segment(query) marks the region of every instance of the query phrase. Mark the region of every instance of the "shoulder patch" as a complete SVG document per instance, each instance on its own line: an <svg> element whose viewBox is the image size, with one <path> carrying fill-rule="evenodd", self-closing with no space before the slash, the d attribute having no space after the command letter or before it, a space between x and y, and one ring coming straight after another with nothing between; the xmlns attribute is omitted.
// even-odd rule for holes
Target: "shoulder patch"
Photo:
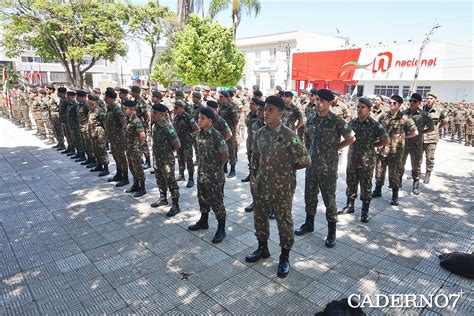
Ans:
<svg viewBox="0 0 474 316"><path fill-rule="evenodd" d="M221 145L225 145L226 143L226 142L223 138L220 143Z"/></svg>
<svg viewBox="0 0 474 316"><path fill-rule="evenodd" d="M301 144L301 142L298 136L294 136L292 139L292 143L295 145Z"/></svg>
<svg viewBox="0 0 474 316"><path fill-rule="evenodd" d="M170 134L174 134L176 131L174 127L170 127L169 126L168 131Z"/></svg>

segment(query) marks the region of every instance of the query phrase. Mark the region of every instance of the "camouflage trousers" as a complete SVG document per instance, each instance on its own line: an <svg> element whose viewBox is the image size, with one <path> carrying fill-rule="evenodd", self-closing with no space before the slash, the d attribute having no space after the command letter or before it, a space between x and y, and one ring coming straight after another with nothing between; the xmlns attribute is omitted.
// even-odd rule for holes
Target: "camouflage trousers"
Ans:
<svg viewBox="0 0 474 316"><path fill-rule="evenodd" d="M167 196L167 190L169 190L171 194L171 198L174 200L178 200L180 195L179 194L179 187L176 181L174 172L175 168L175 160L169 161L161 161L157 162L155 170L155 177L160 194L160 196Z"/></svg>
<svg viewBox="0 0 474 316"><path fill-rule="evenodd" d="M386 170L388 166L389 173L389 184L392 189L399 189L401 176L403 175L402 171L403 169L402 162L404 149L396 153L389 153L386 158L379 154L377 158L375 173L376 186L382 186L384 185Z"/></svg>
<svg viewBox="0 0 474 316"><path fill-rule="evenodd" d="M83 147L83 149L87 155L87 156L92 158L95 157L94 154L92 143L92 141L90 137L89 132L87 129L81 129L81 135Z"/></svg>
<svg viewBox="0 0 474 316"><path fill-rule="evenodd" d="M239 123L237 124L236 133L236 139L237 149L240 145L242 136L244 133L246 127L245 122L245 117L247 116L242 113L240 116Z"/></svg>
<svg viewBox="0 0 474 316"><path fill-rule="evenodd" d="M226 219L226 212L223 201L224 193L224 186L225 182L223 178L220 182L217 178L214 182L206 181L202 181L198 175L197 188L197 193L199 205L201 213L209 213L212 208L218 221Z"/></svg>
<svg viewBox="0 0 474 316"><path fill-rule="evenodd" d="M273 208L276 219L280 241L280 245L282 248L290 250L292 248L294 241L294 229L292 215L292 211L293 191L286 194L276 195L266 200L259 197L258 194L254 195L254 223L256 232L255 234L258 241L267 241L270 235L269 220L269 214L268 210L270 206Z"/></svg>
<svg viewBox="0 0 474 316"><path fill-rule="evenodd" d="M150 157L150 151L148 141L149 138L150 140L149 134L149 130L147 129L145 129L145 140L141 147L142 152L145 157Z"/></svg>
<svg viewBox="0 0 474 316"><path fill-rule="evenodd" d="M425 155L426 161L426 171L432 171L434 166L435 156L435 152L437 144L438 143L424 143L423 146L423 150Z"/></svg>
<svg viewBox="0 0 474 316"><path fill-rule="evenodd" d="M39 111L33 111L33 118L35 122L37 131L38 134L42 135L46 135L46 130L42 119L41 112Z"/></svg>
<svg viewBox="0 0 474 316"><path fill-rule="evenodd" d="M466 133L465 138L465 146L474 146L474 135L469 133Z"/></svg>
<svg viewBox="0 0 474 316"><path fill-rule="evenodd" d="M464 124L456 123L452 125L454 126L453 127L451 131L451 140L454 140L455 136L457 135L459 141L462 139L463 135Z"/></svg>
<svg viewBox="0 0 474 316"><path fill-rule="evenodd" d="M374 172L375 165L364 167L356 167L349 163L348 162L346 170L346 182L347 186L346 191L346 196L351 199L355 200L357 198L357 194L359 183L360 185L360 200L363 201L370 202L372 198L372 192L371 194L372 186L372 179Z"/></svg>
<svg viewBox="0 0 474 316"><path fill-rule="evenodd" d="M41 115L44 126L50 139L54 139L54 133L53 129L50 115L49 111L41 111Z"/></svg>
<svg viewBox="0 0 474 316"><path fill-rule="evenodd" d="M51 120L53 128L53 131L56 139L60 145L64 145L64 133L63 128L61 122L59 118L59 113L52 112L50 116L51 116Z"/></svg>
<svg viewBox="0 0 474 316"><path fill-rule="evenodd" d="M107 152L105 147L106 137L104 128L100 127L97 127L96 131L94 133L92 139L91 137L91 141L93 148L94 155L99 163L104 166L108 165L109 164L109 160Z"/></svg>
<svg viewBox="0 0 474 316"><path fill-rule="evenodd" d="M404 176L405 166L409 154L410 158L412 170L412 177L414 181L419 180L421 176L421 165L423 157L423 144L411 144L407 141L405 148L401 166L400 177Z"/></svg>
<svg viewBox="0 0 474 316"><path fill-rule="evenodd" d="M329 173L322 173L317 171L316 166L311 166L306 169L305 180L305 210L307 214L315 215L316 213L318 202L318 195L320 191L326 208L326 218L328 222L337 222L338 220L336 202L335 193L336 195L337 172Z"/></svg>
<svg viewBox="0 0 474 316"><path fill-rule="evenodd" d="M236 130L232 131L233 135L230 139L226 141L227 147L228 147L229 157L229 162L231 165L235 165L237 162L237 155L238 147L236 139L236 134L235 136Z"/></svg>
<svg viewBox="0 0 474 316"><path fill-rule="evenodd" d="M141 148L129 147L127 148L126 149L126 155L128 164L130 171L132 174L135 181L144 181L146 180L144 170L143 172L142 165L142 153Z"/></svg>
<svg viewBox="0 0 474 316"><path fill-rule="evenodd" d="M85 152L82 138L82 134L78 126L69 126L70 131L74 146L77 151L78 152L83 153Z"/></svg>
<svg viewBox="0 0 474 316"><path fill-rule="evenodd" d="M194 174L193 152L193 143L183 142L181 147L177 150L178 160L179 172L184 174L184 170L187 168L189 174Z"/></svg>
<svg viewBox="0 0 474 316"><path fill-rule="evenodd" d="M123 142L124 144L124 141L119 139L112 139L111 137L110 142L110 147L113 158L116 164L117 172L128 172L128 165L124 147Z"/></svg>
<svg viewBox="0 0 474 316"><path fill-rule="evenodd" d="M29 127L33 126L29 115L29 107L24 105L22 105L20 109L22 114L22 120L21 122L25 125Z"/></svg>
<svg viewBox="0 0 474 316"><path fill-rule="evenodd" d="M75 146L72 135L71 136L70 130L67 123L67 122L62 121L64 122L61 122L61 126L67 142L67 145L70 147L75 148Z"/></svg>

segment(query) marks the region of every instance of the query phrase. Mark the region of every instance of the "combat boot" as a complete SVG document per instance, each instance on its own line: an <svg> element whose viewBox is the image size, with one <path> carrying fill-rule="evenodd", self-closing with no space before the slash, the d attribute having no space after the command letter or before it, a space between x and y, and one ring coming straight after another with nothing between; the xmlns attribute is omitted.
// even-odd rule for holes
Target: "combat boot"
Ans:
<svg viewBox="0 0 474 316"><path fill-rule="evenodd" d="M306 234L304 233L314 232L314 221L315 215L312 215L307 213L305 222L300 228L295 230L295 235L296 235L300 236Z"/></svg>
<svg viewBox="0 0 474 316"><path fill-rule="evenodd" d="M363 201L362 203L361 218L361 222L366 223L370 222L369 221L369 214L368 216L369 211L370 201Z"/></svg>
<svg viewBox="0 0 474 316"><path fill-rule="evenodd" d="M133 196L137 198L138 197L140 197L146 194L147 193L145 189L145 181L139 181L139 185L138 190Z"/></svg>
<svg viewBox="0 0 474 316"><path fill-rule="evenodd" d="M224 172L224 173L228 173L227 163L225 163L223 168Z"/></svg>
<svg viewBox="0 0 474 316"><path fill-rule="evenodd" d="M195 183L194 182L193 173L191 173L193 172L189 173L188 184L187 182L186 188L191 188L193 187Z"/></svg>
<svg viewBox="0 0 474 316"><path fill-rule="evenodd" d="M53 149L57 149L58 147L62 147L61 146L58 142L56 145L52 146Z"/></svg>
<svg viewBox="0 0 474 316"><path fill-rule="evenodd" d="M336 242L336 222L328 222L328 232L327 237L325 242L325 246L328 248L331 248L335 246Z"/></svg>
<svg viewBox="0 0 474 316"><path fill-rule="evenodd" d="M82 154L83 153L77 152L76 155L69 157L74 160L80 158Z"/></svg>
<svg viewBox="0 0 474 316"><path fill-rule="evenodd" d="M236 176L235 169L235 165L231 165L230 171L227 177L230 178L234 177Z"/></svg>
<svg viewBox="0 0 474 316"><path fill-rule="evenodd" d="M424 184L428 184L430 183L431 171L426 171L426 173L424 179Z"/></svg>
<svg viewBox="0 0 474 316"><path fill-rule="evenodd" d="M150 157L145 157L145 163L142 165L142 169L145 170L151 168Z"/></svg>
<svg viewBox="0 0 474 316"><path fill-rule="evenodd" d="M103 171L103 167L102 164L98 163L97 164L94 168L90 169L90 172L96 172Z"/></svg>
<svg viewBox="0 0 474 316"><path fill-rule="evenodd" d="M179 213L180 211L179 203L177 198L173 198L172 201L172 206L166 215L168 217L172 217Z"/></svg>
<svg viewBox="0 0 474 316"><path fill-rule="evenodd" d="M82 152L79 158L74 161L77 162L84 162L88 159L86 159L86 155L83 153Z"/></svg>
<svg viewBox="0 0 474 316"><path fill-rule="evenodd" d="M392 189L392 194L391 205L396 206L400 205L399 204L398 200L398 196L399 190L397 189Z"/></svg>
<svg viewBox="0 0 474 316"><path fill-rule="evenodd" d="M355 199L349 198L347 198L347 202L345 207L340 211L338 211L338 214L347 214L354 213L354 205Z"/></svg>
<svg viewBox="0 0 474 316"><path fill-rule="evenodd" d="M56 149L57 151L61 151L67 148L65 146L64 144L60 144Z"/></svg>
<svg viewBox="0 0 474 316"><path fill-rule="evenodd" d="M241 180L241 182L246 183L246 182L250 182L250 175L251 174L247 175L247 177Z"/></svg>
<svg viewBox="0 0 474 316"><path fill-rule="evenodd" d="M93 159L89 156L87 156L87 159L85 161L81 162L81 166L82 165L86 166L92 163L93 161Z"/></svg>
<svg viewBox="0 0 474 316"><path fill-rule="evenodd" d="M188 227L188 230L192 231L196 231L202 229L204 229L205 230L209 228L208 221L208 219L209 213L201 213L201 216L197 223Z"/></svg>
<svg viewBox="0 0 474 316"><path fill-rule="evenodd" d="M285 278L288 275L290 266L289 259L289 254L290 250L288 249L283 248L282 247L281 252L279 259L279 264L277 270L277 276L281 278Z"/></svg>
<svg viewBox="0 0 474 316"><path fill-rule="evenodd" d="M122 180L116 184L116 187L121 187L126 185L129 184L128 173L128 171L124 171L122 175Z"/></svg>
<svg viewBox="0 0 474 316"><path fill-rule="evenodd" d="M246 213L247 212L253 212L254 208L254 202L251 203L251 204L244 209Z"/></svg>
<svg viewBox="0 0 474 316"><path fill-rule="evenodd" d="M225 219L218 221L218 228L212 240L213 243L219 243L223 241L226 236L225 227Z"/></svg>
<svg viewBox="0 0 474 316"><path fill-rule="evenodd" d="M413 185L412 192L414 195L418 195L420 194L419 187L419 180L414 180Z"/></svg>
<svg viewBox="0 0 474 316"><path fill-rule="evenodd" d="M180 170L179 173L179 175L176 179L177 182L184 181L185 181L184 170Z"/></svg>
<svg viewBox="0 0 474 316"><path fill-rule="evenodd" d="M103 168L102 172L97 175L100 177L102 177L108 175L109 173L108 165L104 165Z"/></svg>
<svg viewBox="0 0 474 316"><path fill-rule="evenodd" d="M130 188L125 190L126 193L132 193L137 192L139 188L138 181L134 179L133 184Z"/></svg>
<svg viewBox="0 0 474 316"><path fill-rule="evenodd" d="M73 151L72 147L68 145L68 146L65 150L61 151L61 154L65 154L69 153Z"/></svg>
<svg viewBox="0 0 474 316"><path fill-rule="evenodd" d="M70 157L76 155L76 151L77 150L73 149L71 151L66 154L66 156Z"/></svg>
<svg viewBox="0 0 474 316"><path fill-rule="evenodd" d="M269 217L269 219L273 220L276 219L275 213L273 207L270 206L268 209Z"/></svg>
<svg viewBox="0 0 474 316"><path fill-rule="evenodd" d="M87 166L86 164L86 168L91 169L89 168L93 168L97 166L97 160L93 157L92 156L91 161Z"/></svg>
<svg viewBox="0 0 474 316"><path fill-rule="evenodd" d="M108 179L107 181L110 182L118 182L122 180L122 176L123 172L119 169L117 169L116 174L115 173L114 177Z"/></svg>
<svg viewBox="0 0 474 316"><path fill-rule="evenodd" d="M269 258L270 256L267 241L258 241L258 246L257 250L250 254L245 257L245 261L249 263L253 263L258 261L263 258Z"/></svg>
<svg viewBox="0 0 474 316"><path fill-rule="evenodd" d="M372 193L372 198L374 198L381 197L382 195L382 191L381 193L382 186L378 185L377 184L373 192Z"/></svg>
<svg viewBox="0 0 474 316"><path fill-rule="evenodd" d="M151 203L150 207L154 208L162 206L164 206L168 205L168 201L166 196L167 195L160 192L160 198L155 202Z"/></svg>

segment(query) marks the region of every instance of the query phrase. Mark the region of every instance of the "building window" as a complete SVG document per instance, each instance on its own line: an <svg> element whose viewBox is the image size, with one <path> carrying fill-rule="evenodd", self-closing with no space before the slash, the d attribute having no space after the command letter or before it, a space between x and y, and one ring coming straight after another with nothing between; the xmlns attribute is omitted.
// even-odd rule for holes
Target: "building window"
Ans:
<svg viewBox="0 0 474 316"><path fill-rule="evenodd" d="M275 85L275 76L276 75L272 74L270 76L270 89L274 89Z"/></svg>
<svg viewBox="0 0 474 316"><path fill-rule="evenodd" d="M260 59L261 55L261 54L260 50L257 50L256 49L255 54L256 59Z"/></svg>
<svg viewBox="0 0 474 316"><path fill-rule="evenodd" d="M417 89L417 93L418 93L423 97L421 98L426 98L426 94L430 91L431 91L431 86L418 86Z"/></svg>
<svg viewBox="0 0 474 316"><path fill-rule="evenodd" d="M399 86L377 86L377 84L374 88L374 94L379 95L387 96L389 97L394 94L399 95Z"/></svg>
<svg viewBox="0 0 474 316"><path fill-rule="evenodd" d="M410 86L403 86L403 88L402 97L405 98L409 96L410 92Z"/></svg>
<svg viewBox="0 0 474 316"><path fill-rule="evenodd" d="M270 56L270 60L275 60L276 54L276 48L272 48L269 50Z"/></svg>
<svg viewBox="0 0 474 316"><path fill-rule="evenodd" d="M51 81L56 82L68 82L67 74L64 72L51 72L50 75Z"/></svg>
<svg viewBox="0 0 474 316"><path fill-rule="evenodd" d="M259 88L260 86L260 74L256 74L256 84Z"/></svg>

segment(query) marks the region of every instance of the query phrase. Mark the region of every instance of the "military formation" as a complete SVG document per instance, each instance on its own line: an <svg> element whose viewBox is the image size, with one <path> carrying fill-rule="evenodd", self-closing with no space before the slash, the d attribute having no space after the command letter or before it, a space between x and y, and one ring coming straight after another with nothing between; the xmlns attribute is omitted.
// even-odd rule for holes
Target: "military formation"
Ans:
<svg viewBox="0 0 474 316"><path fill-rule="evenodd" d="M302 90L300 97L277 86L273 95L266 96L254 85L253 91L240 86L221 90L205 85L154 90L139 86L108 88L104 91L47 85L43 87L15 86L11 92L11 120L30 131L35 126L37 136L55 149L102 177L109 175L109 151L116 165L116 173L107 180L119 187L130 186L123 191L138 198L146 194L146 170L150 168L159 189L159 197L150 207L171 206L165 216L171 217L181 212L179 182L188 180L184 189L190 190L197 184L197 197L201 214L199 220L187 228L192 231L209 229L209 212L214 212L218 227L211 242L220 244L226 237L226 211L224 200L226 179L236 178L237 153L244 137L247 154L248 173L241 181L250 185L252 202L244 211L253 213L258 248L244 258L249 263L268 257L269 219L275 219L278 227L281 251L277 271L278 277L287 277L290 268L289 257L295 237L314 232L315 217L320 193L326 210L327 232L325 247L335 247L338 216L355 212L355 202L358 195L362 203L360 221L368 224L371 199L381 197L388 168L388 184L392 191L391 205L397 206L406 162L410 156L411 166L412 194L420 195L420 180L429 185L435 162L436 145L441 138L450 137L452 141L465 141L465 146L474 146L474 107L463 103L453 106L438 101L438 95L431 90L424 98L415 92L406 100L400 96L365 98L350 101L339 92L326 89ZM296 187L296 172L305 169L305 221L295 229L292 217L292 202ZM336 190L340 154L346 146L348 150L346 173L346 206L338 211L336 205ZM426 170L423 178L421 167L424 155L426 162Z"/></svg>

